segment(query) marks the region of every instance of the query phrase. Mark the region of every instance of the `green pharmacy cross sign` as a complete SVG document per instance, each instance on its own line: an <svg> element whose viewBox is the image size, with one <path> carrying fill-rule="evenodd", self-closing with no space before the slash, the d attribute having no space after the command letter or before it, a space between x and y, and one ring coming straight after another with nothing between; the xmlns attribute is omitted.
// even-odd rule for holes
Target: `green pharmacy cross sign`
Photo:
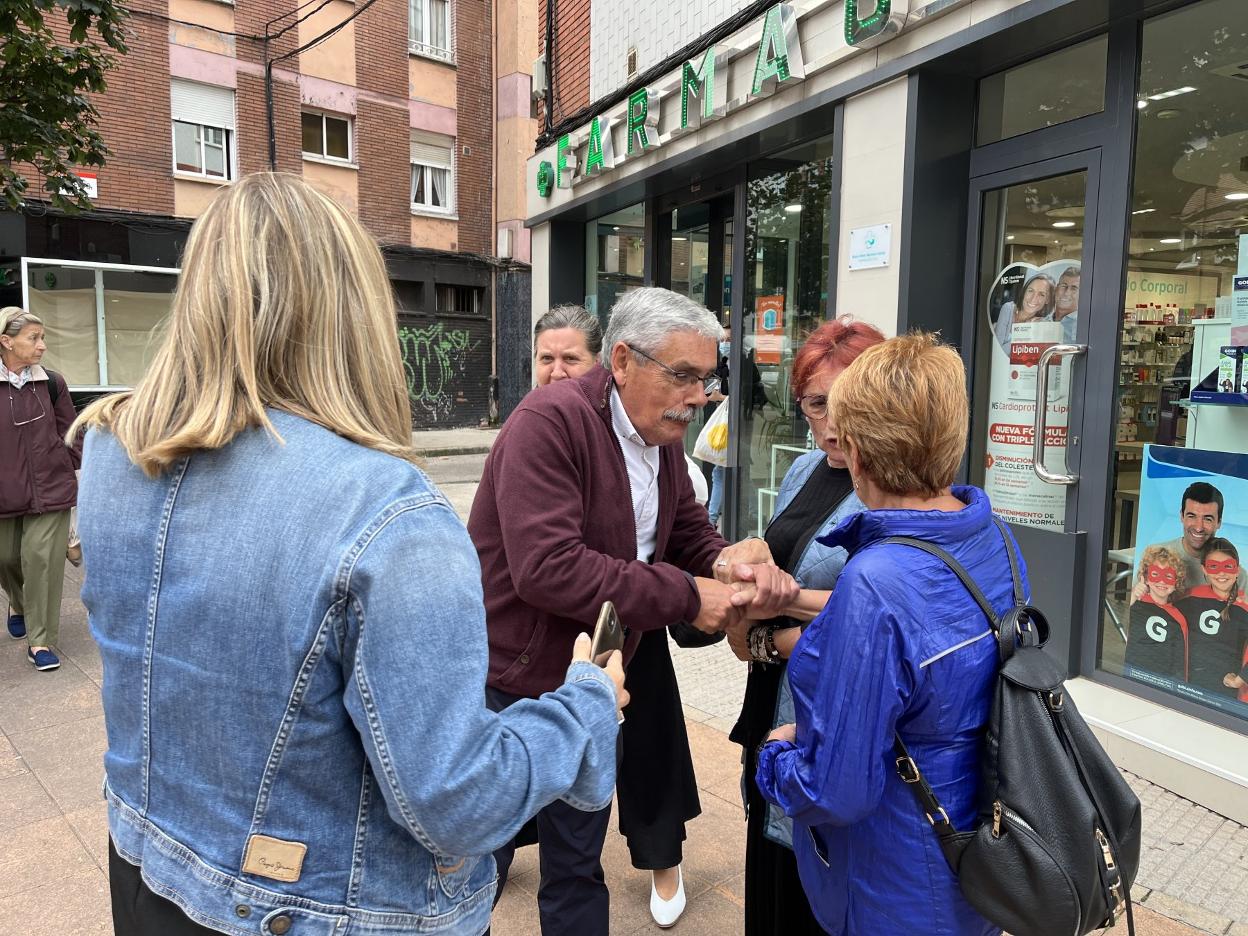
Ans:
<svg viewBox="0 0 1248 936"><path fill-rule="evenodd" d="M903 29L909 15L909 0L845 0L844 39L849 46L862 49L873 47L893 37Z"/></svg>
<svg viewBox="0 0 1248 936"><path fill-rule="evenodd" d="M749 90L730 103L728 86L729 52L714 45L656 85L637 89L609 114L595 116L586 128L560 136L555 145L554 159L537 162L536 193L545 200L557 189L570 189L625 162L651 153L669 141L688 134L740 107L806 77L796 10L789 3L778 3L763 14ZM907 22L911 0L845 0L844 38L848 46L855 49L870 48L898 34ZM660 132L661 107L666 99L679 94L680 104L679 119L665 133ZM618 151L615 135L618 127L624 134Z"/></svg>
<svg viewBox="0 0 1248 936"><path fill-rule="evenodd" d="M551 164L547 161L542 161L539 165L537 177L537 184L538 194L543 198L548 198L552 192L554 180L554 173Z"/></svg>

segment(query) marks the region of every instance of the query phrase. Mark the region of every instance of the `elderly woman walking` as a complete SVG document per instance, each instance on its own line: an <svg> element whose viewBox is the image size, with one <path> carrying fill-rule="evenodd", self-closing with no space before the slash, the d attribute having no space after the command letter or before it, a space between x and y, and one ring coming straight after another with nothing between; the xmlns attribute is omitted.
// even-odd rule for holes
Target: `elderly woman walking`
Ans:
<svg viewBox="0 0 1248 936"><path fill-rule="evenodd" d="M942 856L935 832L894 768L894 731L904 740L957 827L969 826L976 814L981 753L998 659L990 625L969 592L942 561L909 545L884 542L895 535L916 538L943 548L963 565L999 614L1014 606L1008 550L1018 552L1011 536L995 523L987 496L977 488L952 485L967 443L968 408L961 357L926 334L891 339L861 353L829 390L828 419L836 428L855 491L867 509L849 517L819 542L850 554L826 608L801 635L788 666L797 724L778 727L760 748L756 778L761 794L795 820L794 840L801 880L816 918L829 933L923 932L932 936L986 936L1000 932L969 905Z"/></svg>
<svg viewBox="0 0 1248 936"><path fill-rule="evenodd" d="M61 663L53 649L58 636L70 515L77 493L76 471L81 461L81 440L71 447L63 441L76 416L64 378L40 366L46 349L44 325L38 317L16 306L0 309L0 373L8 399L7 413L0 417L0 552L0 582L8 596L11 610L7 623L10 637L28 641L27 658L39 671L56 670Z"/></svg>

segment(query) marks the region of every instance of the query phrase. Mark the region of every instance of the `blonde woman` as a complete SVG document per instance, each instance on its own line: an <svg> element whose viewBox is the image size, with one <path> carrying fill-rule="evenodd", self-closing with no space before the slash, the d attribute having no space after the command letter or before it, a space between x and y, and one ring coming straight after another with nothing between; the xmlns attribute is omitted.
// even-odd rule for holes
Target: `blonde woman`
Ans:
<svg viewBox="0 0 1248 936"><path fill-rule="evenodd" d="M42 319L18 307L0 308L0 374L9 403L0 417L0 579L9 601L8 633L14 640L27 639L26 659L39 671L52 671L61 665L54 648L58 636L70 515L78 491L75 470L81 462L81 441L68 444L63 440L76 415L64 378L40 365L47 348Z"/></svg>
<svg viewBox="0 0 1248 936"><path fill-rule="evenodd" d="M94 403L78 422L88 428L79 520L87 571L83 595L103 660L111 887L115 929L130 936L366 931L379 936L484 932L496 881L491 851L512 837L525 819L556 798L588 810L611 802L618 708L625 700L618 655L604 671L588 661L588 637L580 638L564 683L546 697L495 715L485 709L486 644L479 567L466 533L442 495L411 462L409 409L397 343L395 309L381 254L355 218L294 176L258 173L221 193L191 230L165 342L136 390Z"/></svg>

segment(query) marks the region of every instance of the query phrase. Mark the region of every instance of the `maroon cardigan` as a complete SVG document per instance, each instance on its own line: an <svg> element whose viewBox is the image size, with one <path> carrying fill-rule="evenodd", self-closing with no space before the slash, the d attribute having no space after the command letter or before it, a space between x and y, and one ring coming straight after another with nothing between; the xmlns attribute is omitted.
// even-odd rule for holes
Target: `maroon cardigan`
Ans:
<svg viewBox="0 0 1248 936"><path fill-rule="evenodd" d="M636 533L627 468L611 419L609 371L597 366L580 379L560 381L530 393L506 422L487 459L467 525L481 562L490 651L488 685L511 694L534 697L562 685L576 634L591 631L603 600L613 601L629 634L625 649L626 663L634 653L642 632L696 618L701 601L690 575L709 577L714 559L727 544L711 526L706 511L695 500L681 444L661 447L656 554L652 565L636 560Z"/></svg>
<svg viewBox="0 0 1248 936"><path fill-rule="evenodd" d="M76 470L81 464L82 438L80 433L73 448L66 446L63 439L77 415L64 379L34 364L31 379L19 391L6 381L0 381L0 397L11 395L12 407L10 412L8 401L0 399L0 488L0 519L68 510L75 505L77 492ZM56 379L59 398L53 406L48 384Z"/></svg>

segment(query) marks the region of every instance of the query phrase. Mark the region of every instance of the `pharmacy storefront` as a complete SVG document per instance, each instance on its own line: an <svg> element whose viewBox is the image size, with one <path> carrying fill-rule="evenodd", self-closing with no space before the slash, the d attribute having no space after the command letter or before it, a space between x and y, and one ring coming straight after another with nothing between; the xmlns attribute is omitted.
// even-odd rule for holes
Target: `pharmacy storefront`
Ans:
<svg viewBox="0 0 1248 936"><path fill-rule="evenodd" d="M764 529L786 468L810 443L789 389L791 362L806 332L832 314L851 314L891 332L935 328L963 351L971 381L973 424L965 476L985 488L1024 546L1037 600L1057 623L1051 649L1076 677L1076 696L1119 763L1172 787L1184 776L1216 812L1248 821L1248 688L1239 676L1248 658L1248 573L1248 414L1248 91L1248 15L1241 0L1142 0L1125 6L1091 0L850 0L764 7L733 33L689 45L662 75L628 88L548 135L528 166L529 221L534 233L534 315L559 302L581 303L604 318L617 295L647 283L686 293L720 314L731 335L730 444L724 523L733 537Z"/></svg>

